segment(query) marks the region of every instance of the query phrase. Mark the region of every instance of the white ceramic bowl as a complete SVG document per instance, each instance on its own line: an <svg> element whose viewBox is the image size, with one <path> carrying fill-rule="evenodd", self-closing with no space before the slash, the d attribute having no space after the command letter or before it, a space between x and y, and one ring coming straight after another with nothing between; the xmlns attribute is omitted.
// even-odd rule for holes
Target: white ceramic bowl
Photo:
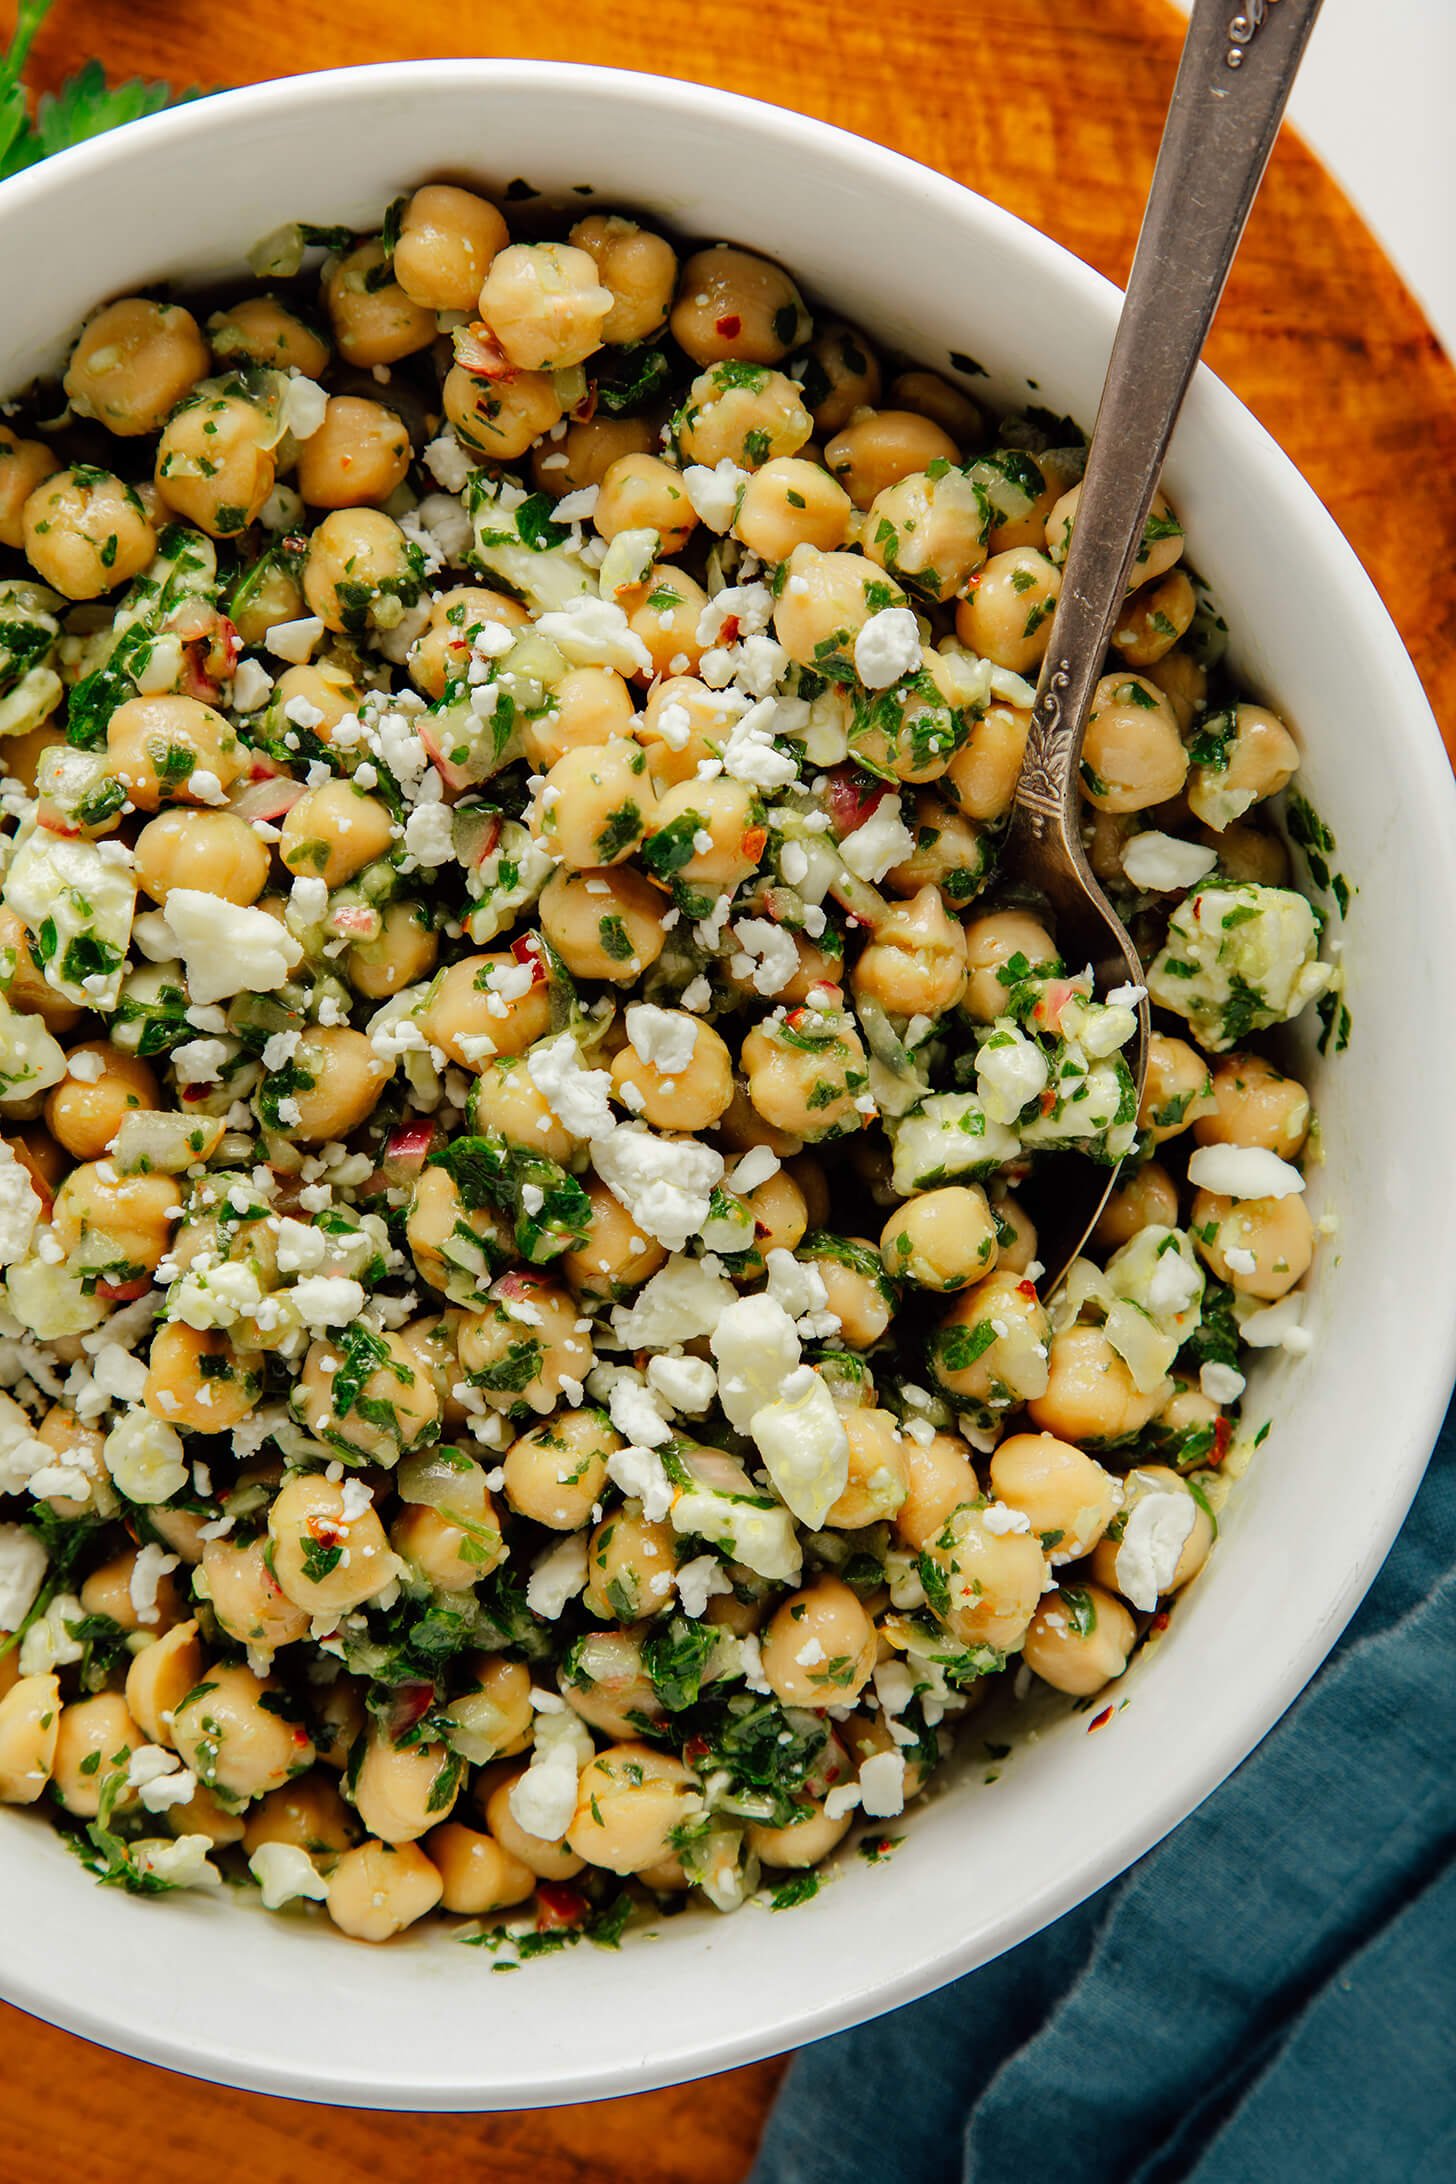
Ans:
<svg viewBox="0 0 1456 2184"><path fill-rule="evenodd" d="M743 2063L904 2003L1020 1941L1118 1873L1194 1807L1264 1734L1323 1659L1376 1571L1419 1481L1452 1381L1456 1291L1456 1177L1449 1088L1456 1079L1456 1015L1442 1004L1456 957L1456 795L1417 677L1371 587L1314 494L1238 402L1205 371L1190 394L1165 481L1232 627L1241 675L1293 721L1307 746L1306 782L1360 891L1343 936L1355 1030L1348 1054L1314 1070L1326 1158L1312 1196L1340 1222L1318 1261L1309 1358L1274 1357L1257 1373L1247 1402L1276 1427L1232 1501L1214 1558L1101 1735L1077 1717L1009 1762L993 1789L971 1777L912 1816L894 1860L874 1869L853 1856L835 1883L794 1914L684 1915L617 1957L582 1947L496 1980L484 1955L427 1930L379 1951L349 1945L331 1929L192 1895L145 1903L96 1887L36 1817L0 1813L0 1990L25 2009L151 2061L267 2092L393 2108L523 2107L623 2093ZM685 232L762 246L873 334L943 368L952 348L980 359L997 394L1092 418L1119 300L1109 284L1004 212L922 167L809 120L706 89L582 67L455 61L307 76L229 94L126 128L0 187L0 252L6 302L0 393L24 384L98 300L159 278L192 279L235 267L251 242L290 217L369 224L398 190L440 172L499 188L520 175L549 191L590 182L600 200L652 210Z"/></svg>

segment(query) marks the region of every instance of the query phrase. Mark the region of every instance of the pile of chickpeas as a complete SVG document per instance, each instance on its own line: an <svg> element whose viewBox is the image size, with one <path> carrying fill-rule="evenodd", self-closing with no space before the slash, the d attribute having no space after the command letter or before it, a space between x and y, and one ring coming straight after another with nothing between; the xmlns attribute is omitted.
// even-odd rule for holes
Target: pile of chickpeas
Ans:
<svg viewBox="0 0 1456 2184"><path fill-rule="evenodd" d="M645 1662L675 1615L723 1636L701 1704L770 1699L824 1733L787 1825L748 1820L737 1855L781 1879L828 1856L857 1818L835 1795L870 1757L901 1751L907 1801L926 1784L959 1716L1009 1679L1088 1699L1121 1674L1153 1616L1119 1596L1118 1537L1141 1495L1196 1492L1197 1511L1159 1608L1203 1566L1232 1422L1189 1364L1144 1393L1096 1319L1053 1320L1021 1191L1029 1165L897 1193L867 1025L934 1026L937 1089L1026 975L1070 993L1045 911L996 891L997 852L1027 738L1029 695L1054 619L1082 452L1069 426L989 415L956 378L884 357L866 334L810 309L790 272L743 247L691 249L632 219L593 212L555 231L459 187L423 186L370 238L345 238L208 307L130 295L97 311L33 414L0 428L0 575L54 626L55 703L0 741L9 829L116 846L149 932L179 890L271 917L297 944L268 1023L296 1032L281 1096L233 997L156 1039L64 990L42 930L2 899L0 992L60 1044L66 1073L0 1099L3 1142L39 1201L29 1255L83 1279L77 1326L35 1330L15 1283L0 1324L12 1391L38 1444L91 1479L86 1493L0 1491L0 1517L62 1556L0 1652L0 1796L117 1842L126 1886L167 1880L152 1839L200 1837L234 1879L269 1845L304 1853L332 1921L375 1942L433 1912L571 1921L618 1877L661 1906L697 1879L685 1851L717 1761L696 1708L670 1713ZM744 1247L719 1259L740 1296L763 1292L776 1251L813 1272L833 1327L805 1339L849 1442L848 1480L787 1583L677 1531L611 1477L625 1440L590 1375L651 1360L615 1342L611 1322L670 1262L529 1066L569 1022L623 1122L774 1163L743 1195ZM1177 895L1132 890L1121 853L1148 826L1215 852L1221 882L1297 885L1264 801L1289 783L1299 754L1281 721L1226 689L1173 514L1159 497L1086 736L1085 838L1150 960ZM1303 1198L1221 1199L1183 1179L1189 1149L1222 1144L1299 1157L1311 1119L1306 1090L1249 1046L1210 1057L1166 1023L1155 1029L1135 1148L1096 1230L1100 1258L1154 1224L1189 1230L1212 1279L1270 1303L1303 1278L1314 1246ZM414 513L451 475L442 444L470 471L544 497L590 567L648 533L616 589L617 664L544 648L498 772L456 763L431 727L534 627L532 606ZM912 848L810 917L781 856L783 791L725 769L724 750L751 694L728 653L767 644L773 689L807 699L828 758L798 758L788 796L836 849L897 796ZM319 1224L325 1201L346 1229L369 1221L371 1366L341 1434L335 1388L347 1331L249 1307L213 1326L181 1316L178 1286L224 1269L284 1297L283 1223ZM63 793L69 702L182 526L216 566L172 608L141 687L118 688L101 749L121 796L92 818ZM401 1610L456 1610L581 1538L587 1575L565 1602L391 1682L369 1672ZM484 1133L577 1179L585 1206L567 1247L527 1260L516 1221L429 1154ZM415 855L426 803L524 827L546 877L479 945L465 857ZM523 1826L515 1786L563 1703L595 1744L559 1839ZM762 1496L758 1454L709 1400L673 1422L702 1484ZM893 706L843 668L876 615L908 606L919 620L915 662ZM179 1112L204 1125L205 1151L174 1173L118 1166L129 1119ZM186 1459L159 1494L115 1457L122 1420L170 1428ZM158 1807L116 1774L142 1746L174 1756L190 1794ZM645 998L691 1036L670 1072L629 1037L628 1008ZM367 736L394 705L429 753L430 797ZM733 931L743 917L775 923L794 956L770 994ZM111 1319L145 1384L84 1400ZM722 585L766 588L762 629L713 622ZM672 1573L708 1552L723 1582L685 1618ZM950 1689L924 1666L936 1636L988 1669ZM174 1050L221 1036L226 1074L190 1081ZM970 467L1011 457L1017 505L989 504ZM32 1636L63 1594L96 1642ZM376 1025L403 996L416 1040L392 1051ZM724 522L700 513L708 472L733 486ZM1213 759L1198 738L1220 707L1228 715ZM969 1357L946 1334L992 1329ZM328 909L294 915L313 881Z"/></svg>

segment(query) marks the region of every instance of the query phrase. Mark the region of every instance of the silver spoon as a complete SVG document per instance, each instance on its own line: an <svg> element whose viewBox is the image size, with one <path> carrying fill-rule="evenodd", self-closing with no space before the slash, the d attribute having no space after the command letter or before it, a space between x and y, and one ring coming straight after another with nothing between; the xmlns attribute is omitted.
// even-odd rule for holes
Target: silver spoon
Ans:
<svg viewBox="0 0 1456 2184"><path fill-rule="evenodd" d="M1090 869L1080 835L1079 760L1090 703L1142 538L1167 446L1267 163L1320 0L1195 0L1095 424L1015 801L1005 870L1046 897L1055 916L1059 951L1067 965L1111 966L1112 983L1143 984L1143 968L1132 941ZM1087 1240L1117 1180L1116 1168L1102 1181L1086 1161L1063 1160L1041 1213L1039 1248L1051 1293ZM1143 998L1130 1066L1141 1098L1147 1067L1150 1010Z"/></svg>

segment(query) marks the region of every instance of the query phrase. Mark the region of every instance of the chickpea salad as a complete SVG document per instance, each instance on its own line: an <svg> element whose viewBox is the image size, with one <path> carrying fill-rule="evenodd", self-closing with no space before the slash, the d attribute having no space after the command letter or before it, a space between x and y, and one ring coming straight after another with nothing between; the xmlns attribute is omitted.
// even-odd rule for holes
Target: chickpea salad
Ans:
<svg viewBox="0 0 1456 2184"><path fill-rule="evenodd" d="M886 356L748 248L687 248L635 219L427 185L390 205L376 234L292 226L258 246L251 278L200 302L137 294L104 304L77 334L61 379L7 406L0 460L0 1801L43 1809L99 1879L143 1894L237 1882L377 1942L442 1909L508 1961L678 1905L800 1902L852 1827L875 1858L992 1689L1094 1700L1207 1558L1250 1348L1307 1346L1301 1287L1317 1242L1301 1169L1311 1103L1260 1038L1312 1005L1337 1045L1350 1025L1311 888L1347 907L1286 726L1229 682L1222 624L1159 497L1091 718L1083 766L1088 853L1138 939L1157 1026L1141 1105L1125 1060L1141 988L1102 994L997 866L1079 491L1081 435L1043 410L994 416L952 375ZM1049 1154L1124 1167L1091 1249L1048 1302L1030 1205Z"/></svg>

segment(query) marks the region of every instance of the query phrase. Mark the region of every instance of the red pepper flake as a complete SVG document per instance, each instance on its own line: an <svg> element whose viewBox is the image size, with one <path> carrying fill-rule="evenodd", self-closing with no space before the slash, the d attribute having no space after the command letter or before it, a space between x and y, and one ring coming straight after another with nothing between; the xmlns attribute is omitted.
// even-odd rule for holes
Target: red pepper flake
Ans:
<svg viewBox="0 0 1456 2184"><path fill-rule="evenodd" d="M1170 1620L1170 1613L1166 1610L1160 1610L1153 1616L1150 1626L1151 1631L1160 1633L1168 1627Z"/></svg>
<svg viewBox="0 0 1456 2184"><path fill-rule="evenodd" d="M588 1902L580 1891L561 1884L541 1881L536 1888L537 1903L536 1930L540 1932L578 1927L584 1923L588 1914Z"/></svg>
<svg viewBox="0 0 1456 2184"><path fill-rule="evenodd" d="M740 618L736 615L728 615L724 619L719 631L719 641L725 645L736 642L741 632Z"/></svg>
<svg viewBox="0 0 1456 2184"><path fill-rule="evenodd" d="M517 963L531 966L533 986L547 981L548 973L539 944L533 935L524 935L512 943L510 952Z"/></svg>
<svg viewBox="0 0 1456 2184"><path fill-rule="evenodd" d="M1088 1725L1088 1733L1098 1730L1106 1724L1112 1717L1114 1709L1110 1704L1091 1720Z"/></svg>
<svg viewBox="0 0 1456 2184"><path fill-rule="evenodd" d="M1216 1467L1224 1460L1232 1440L1232 1425L1228 1418L1222 1415L1215 1421L1213 1443L1207 1460L1210 1467Z"/></svg>
<svg viewBox="0 0 1456 2184"><path fill-rule="evenodd" d="M718 334L726 339L736 339L741 332L741 317L737 314L725 314L716 320L715 327Z"/></svg>
<svg viewBox="0 0 1456 2184"><path fill-rule="evenodd" d="M685 1762L695 1766L709 1755L710 1747L706 1738L700 1734L689 1739L684 1745L682 1755Z"/></svg>
<svg viewBox="0 0 1456 2184"><path fill-rule="evenodd" d="M1024 1279L1017 1284L1017 1293L1029 1301L1037 1302L1037 1292L1035 1283L1028 1279Z"/></svg>
<svg viewBox="0 0 1456 2184"><path fill-rule="evenodd" d="M743 854L757 863L763 852L768 838L767 826L754 826L745 830L741 844Z"/></svg>

